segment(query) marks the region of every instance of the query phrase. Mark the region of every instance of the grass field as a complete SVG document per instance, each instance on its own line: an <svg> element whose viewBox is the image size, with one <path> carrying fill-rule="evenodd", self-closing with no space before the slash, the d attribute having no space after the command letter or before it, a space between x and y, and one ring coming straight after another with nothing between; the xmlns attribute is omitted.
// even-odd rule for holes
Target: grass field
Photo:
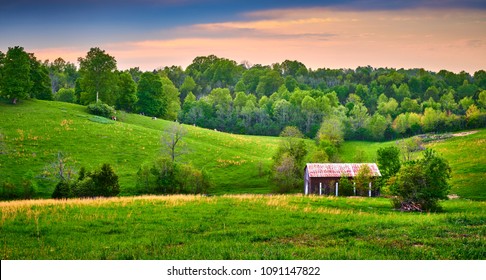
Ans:
<svg viewBox="0 0 486 280"><path fill-rule="evenodd" d="M133 114L124 114L118 118L122 121L115 122L90 115L86 111L85 107L68 103L37 101L24 101L19 105L0 104L0 132L4 137L5 153L0 153L0 173L3 179L17 183L23 178L37 178L47 165L55 161L58 150L64 152L78 168L84 166L89 169L96 169L104 163L112 164L120 178L120 184L122 188L122 195L128 195L135 184L135 175L141 164L152 161L162 153L160 139L163 130L170 122ZM191 126L186 126L188 133L184 140L190 152L180 157L180 162L189 162L198 168L207 170L214 186L211 192L216 194L249 192L250 193L268 193L272 187L264 171L268 170L280 139L273 137L243 136L223 133ZM52 192L54 183L45 183L38 179L40 192L49 197Z"/></svg>
<svg viewBox="0 0 486 280"><path fill-rule="evenodd" d="M452 187L450 193L459 195L460 197L477 200L486 200L486 129L481 129L472 134L464 136L453 137L445 140L432 142L423 145L427 148L431 148L435 150L442 156L448 160L452 170L452 177L450 181ZM376 162L376 151L381 147L396 145L395 141L385 142L346 141L341 149L341 157L344 162ZM414 156L417 158L421 158L421 152L416 152Z"/></svg>
<svg viewBox="0 0 486 280"><path fill-rule="evenodd" d="M66 201L43 200L0 202L1 216L0 238L2 259L213 259L471 259L486 260L486 203L458 199L443 202L444 212L431 214L419 213L403 213L392 210L389 200L382 198L356 198L306 197L299 195L274 196L262 195L231 195L214 197L192 196L166 196L128 197L105 199L74 199Z"/></svg>
<svg viewBox="0 0 486 280"><path fill-rule="evenodd" d="M57 153L61 151L69 156L71 163L78 167L84 166L92 170L106 163L110 163L120 177L121 195L132 195L136 179L135 175L141 164L153 161L161 152L160 139L163 129L171 123L135 114L121 114L116 122L88 114L84 106L66 103L31 100L22 102L15 106L0 102L0 134L4 137L0 144L0 181L7 180L18 184L23 178L36 182L39 197L50 197L56 183L38 179L45 167L55 161ZM281 139L274 137L248 136L224 133L186 125L189 134L184 139L190 152L181 156L180 161L189 162L199 169L204 169L209 173L213 187L209 192L213 194L270 193L273 187L267 176L274 154ZM486 152L484 142L486 138L486 130L484 129L475 134L449 139L442 142L426 144L435 149L450 161L453 171L452 192L464 198L486 200ZM395 141L383 142L346 141L340 150L340 157L343 162L375 162L376 152L380 147L395 145ZM314 150L314 140L307 140L308 147Z"/></svg>

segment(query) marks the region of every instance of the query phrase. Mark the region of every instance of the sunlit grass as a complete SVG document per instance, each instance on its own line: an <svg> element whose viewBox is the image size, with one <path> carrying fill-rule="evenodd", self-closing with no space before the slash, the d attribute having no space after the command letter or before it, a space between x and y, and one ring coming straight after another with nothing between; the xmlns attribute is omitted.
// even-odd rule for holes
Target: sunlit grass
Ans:
<svg viewBox="0 0 486 280"><path fill-rule="evenodd" d="M204 196L151 196L91 199L13 201L1 203L0 252L2 259L486 259L486 202L455 200L443 202L444 213L404 213L392 210L389 200L382 198L344 198L291 195L229 195L208 197Z"/></svg>

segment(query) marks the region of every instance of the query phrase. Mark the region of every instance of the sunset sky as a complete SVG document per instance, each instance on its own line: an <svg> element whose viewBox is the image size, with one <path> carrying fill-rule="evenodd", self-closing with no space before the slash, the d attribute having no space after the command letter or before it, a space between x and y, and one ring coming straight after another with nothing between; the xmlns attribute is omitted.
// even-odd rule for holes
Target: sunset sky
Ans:
<svg viewBox="0 0 486 280"><path fill-rule="evenodd" d="M309 0L290 1L286 0L275 1L173 0L108 0L104 1L88 0L69 1L57 0L20 0L12 1L0 0L0 50L6 52L9 47L19 45L36 54L37 58L53 60L58 57L77 63L77 57L85 56L90 47L100 47L116 58L119 70L138 66L145 71L172 65L187 67L196 56L212 54L234 60L267 65L287 59L300 61L310 68L354 68L361 66L404 68L423 68L434 71L445 69L456 72L466 71L472 74L477 70L486 69L486 0L445 1L435 0L382 1L374 0L359 1Z"/></svg>

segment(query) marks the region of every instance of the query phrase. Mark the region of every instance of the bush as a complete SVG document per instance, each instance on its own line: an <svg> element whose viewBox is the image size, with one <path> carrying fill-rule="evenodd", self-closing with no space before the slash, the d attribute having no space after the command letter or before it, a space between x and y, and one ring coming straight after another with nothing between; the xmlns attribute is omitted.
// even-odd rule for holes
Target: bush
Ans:
<svg viewBox="0 0 486 280"><path fill-rule="evenodd" d="M137 179L136 194L173 194L177 193L192 194L206 193L210 186L209 178L205 172L196 169L192 166L188 164L178 164L174 162L169 158L165 157L161 157L151 164L146 164L142 165L137 173Z"/></svg>
<svg viewBox="0 0 486 280"><path fill-rule="evenodd" d="M53 193L52 194L52 198L57 199L65 198L69 198L71 195L71 187L68 182L62 181L60 181L56 186Z"/></svg>
<svg viewBox="0 0 486 280"><path fill-rule="evenodd" d="M348 174L342 174L340 179L339 182L339 196L353 196L354 194L354 188L353 184L349 179L347 175Z"/></svg>
<svg viewBox="0 0 486 280"><path fill-rule="evenodd" d="M66 181L60 181L57 185L51 197L55 198L84 197L110 197L118 195L120 191L120 187L118 181L118 177L111 166L108 164L103 164L101 168L91 173L86 171L84 167L80 170L78 179L76 182L71 184Z"/></svg>
<svg viewBox="0 0 486 280"><path fill-rule="evenodd" d="M58 90L58 91L54 96L54 100L63 102L72 103L76 103L76 99L75 92L73 88L62 88Z"/></svg>
<svg viewBox="0 0 486 280"><path fill-rule="evenodd" d="M390 190L392 194L397 196L392 201L395 207L404 211L435 211L440 210L439 200L447 199L447 195L450 188L448 181L450 178L451 170L448 163L444 158L437 156L433 150L427 149L424 153L424 157L422 160L409 162L403 165L395 177L391 178L391 183Z"/></svg>
<svg viewBox="0 0 486 280"><path fill-rule="evenodd" d="M106 104L101 102L99 102L95 103L89 104L87 108L89 113L96 115L101 116L108 118L109 118L115 115L115 109L112 107Z"/></svg>
<svg viewBox="0 0 486 280"><path fill-rule="evenodd" d="M10 182L6 181L1 184L0 195L0 199L5 200L26 199L30 199L34 197L36 193L36 189L34 184L29 180L23 179L20 185L16 185Z"/></svg>
<svg viewBox="0 0 486 280"><path fill-rule="evenodd" d="M100 196L109 197L118 195L120 191L120 187L118 181L118 177L111 166L106 163L102 165L101 169L96 171L88 176L92 178L95 189L96 196Z"/></svg>

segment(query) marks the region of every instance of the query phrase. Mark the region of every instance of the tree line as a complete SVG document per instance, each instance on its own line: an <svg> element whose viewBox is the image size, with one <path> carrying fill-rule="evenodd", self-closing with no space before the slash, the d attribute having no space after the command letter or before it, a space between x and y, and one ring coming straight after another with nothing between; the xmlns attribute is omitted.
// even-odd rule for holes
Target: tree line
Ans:
<svg viewBox="0 0 486 280"><path fill-rule="evenodd" d="M122 71L117 69L116 59L99 48L91 48L85 57L78 58L79 67L60 58L53 61L40 61L21 47L11 47L5 54L0 51L0 95L14 103L21 99L33 98L69 102L86 105L101 102L120 110L152 116L232 133L277 136L288 126L295 126L307 137L324 139L330 142L338 142L342 139L376 140L381 141L429 132L443 132L486 126L486 71L480 70L471 75L465 72L455 73L445 70L434 72L418 69L375 68L368 66L351 69L309 69L301 62L288 60L270 65L252 65L247 62L238 63L232 60L211 55L196 57L185 70L178 65L143 72L137 67Z"/></svg>

